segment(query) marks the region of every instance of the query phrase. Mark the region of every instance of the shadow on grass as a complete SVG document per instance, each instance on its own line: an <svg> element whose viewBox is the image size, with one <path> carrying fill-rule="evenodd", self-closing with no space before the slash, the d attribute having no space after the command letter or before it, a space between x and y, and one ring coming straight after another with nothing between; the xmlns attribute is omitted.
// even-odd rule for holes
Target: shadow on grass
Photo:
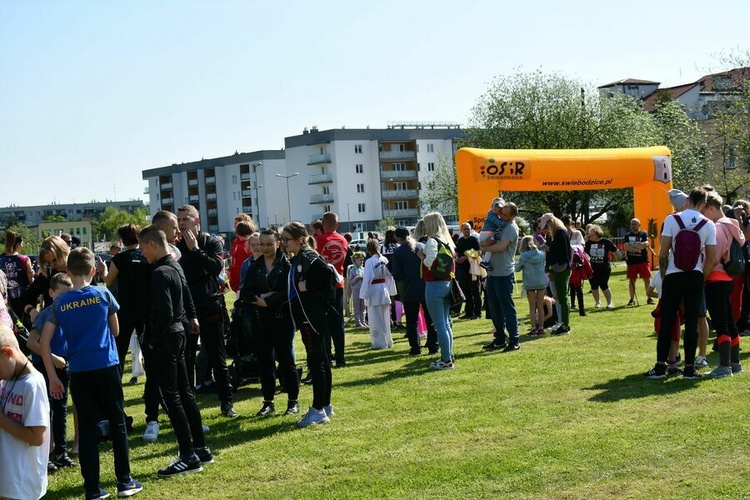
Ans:
<svg viewBox="0 0 750 500"><path fill-rule="evenodd" d="M679 393L693 388L702 382L701 380L683 380L681 376L669 377L665 380L654 380L646 379L642 373L628 375L622 378L609 380L609 381L586 388L584 390L601 391L589 398L589 401L607 403L630 399L635 399L658 395L667 395Z"/></svg>

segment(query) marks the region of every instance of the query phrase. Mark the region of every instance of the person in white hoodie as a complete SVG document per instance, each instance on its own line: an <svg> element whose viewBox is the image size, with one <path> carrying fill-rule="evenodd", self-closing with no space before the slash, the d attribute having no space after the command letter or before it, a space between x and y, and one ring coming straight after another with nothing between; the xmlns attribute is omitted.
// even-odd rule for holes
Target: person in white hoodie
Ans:
<svg viewBox="0 0 750 500"><path fill-rule="evenodd" d="M520 255L515 264L515 272L522 271L523 288L526 292L529 305L529 310L531 329L528 335L532 337L544 336L544 299L548 282L545 270L546 255L544 251L538 248L533 236L527 235L522 238L520 244Z"/></svg>

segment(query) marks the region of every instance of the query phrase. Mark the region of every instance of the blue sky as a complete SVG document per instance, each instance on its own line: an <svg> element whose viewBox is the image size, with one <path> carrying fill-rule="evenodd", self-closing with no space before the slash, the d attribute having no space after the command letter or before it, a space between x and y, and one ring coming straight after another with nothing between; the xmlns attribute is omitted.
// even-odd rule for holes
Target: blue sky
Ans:
<svg viewBox="0 0 750 500"><path fill-rule="evenodd" d="M627 77L655 80L666 86L690 82L708 73L725 69L716 56L734 49L750 50L750 1L724 1L720 8L695 0L610 2L578 1L370 1L268 2L217 0L132 0L128 1L0 0L0 166L4 175L0 188L0 206L142 198L145 185L140 176L144 169L242 152L284 148L284 137L301 133L304 127L334 128L385 127L389 121L446 121L466 123L475 102L495 76L541 69L597 86Z"/></svg>

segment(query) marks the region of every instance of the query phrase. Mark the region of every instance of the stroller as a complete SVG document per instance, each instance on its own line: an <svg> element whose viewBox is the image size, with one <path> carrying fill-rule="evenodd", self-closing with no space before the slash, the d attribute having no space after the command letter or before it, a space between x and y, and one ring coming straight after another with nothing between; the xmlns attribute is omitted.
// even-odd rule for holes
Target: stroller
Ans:
<svg viewBox="0 0 750 500"><path fill-rule="evenodd" d="M227 355L232 358L232 364L228 367L231 383L236 391L240 386L259 382L259 372L253 336L248 320L245 315L252 312L252 307L237 300L231 313L231 320L225 323L228 327L226 342Z"/></svg>

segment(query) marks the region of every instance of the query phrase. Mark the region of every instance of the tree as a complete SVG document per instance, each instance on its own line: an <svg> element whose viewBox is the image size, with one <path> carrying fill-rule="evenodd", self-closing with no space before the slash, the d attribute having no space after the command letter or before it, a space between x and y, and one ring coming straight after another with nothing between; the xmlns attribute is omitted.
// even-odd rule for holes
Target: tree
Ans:
<svg viewBox="0 0 750 500"><path fill-rule="evenodd" d="M532 73L521 73L497 78L473 108L470 126L466 131L462 146L498 149L576 149L660 146L675 147L682 152L682 143L693 145L692 128L680 133L674 129L685 126L686 114L673 104L664 104L663 118L643 112L641 101L622 95L604 98L592 86L555 74L546 74L539 70ZM585 223L593 221L616 207L632 206L632 190L514 193L512 198L522 211L535 217L548 210L558 214L568 213ZM694 172L693 156L687 155L692 161L687 161L680 156L674 158L673 167L679 172L685 160L685 171ZM679 120L679 111L685 116Z"/></svg>
<svg viewBox="0 0 750 500"><path fill-rule="evenodd" d="M65 216L59 215L54 215L46 217L44 219L45 222L64 222L67 220Z"/></svg>
<svg viewBox="0 0 750 500"><path fill-rule="evenodd" d="M435 170L425 178L426 185L420 191L420 208L422 213L437 211L445 215L447 219L456 219L458 214L456 166L451 158L441 154L438 157L438 161Z"/></svg>
<svg viewBox="0 0 750 500"><path fill-rule="evenodd" d="M21 236L23 243L20 253L26 255L33 255L37 254L41 245L41 241L36 232L24 224L16 221L14 224L10 225L7 229L16 232ZM3 235L3 242L5 239L5 235Z"/></svg>
<svg viewBox="0 0 750 500"><path fill-rule="evenodd" d="M107 207L97 220L92 223L94 235L105 240L111 241L117 238L117 229L123 225L133 223L143 227L147 224L146 212L138 208L132 213L112 207Z"/></svg>
<svg viewBox="0 0 750 500"><path fill-rule="evenodd" d="M390 217L381 219L375 226L375 231L382 235L390 228L396 227L396 222L394 218Z"/></svg>

